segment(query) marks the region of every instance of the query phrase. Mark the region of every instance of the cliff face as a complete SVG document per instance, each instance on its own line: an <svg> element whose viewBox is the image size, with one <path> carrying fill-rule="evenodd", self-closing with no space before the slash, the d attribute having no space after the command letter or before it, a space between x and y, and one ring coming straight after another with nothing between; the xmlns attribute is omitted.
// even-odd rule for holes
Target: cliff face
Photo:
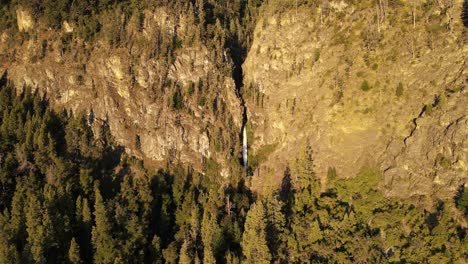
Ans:
<svg viewBox="0 0 468 264"><path fill-rule="evenodd" d="M107 122L118 143L122 144L130 154L156 162L175 160L192 163L197 169L202 170L202 165L207 159L221 165L223 178L230 175L230 152L237 147L238 135L242 124L242 108L236 94L236 87L229 70L221 72L220 63L226 69L232 68L229 58L223 56L217 66L213 61L213 52L202 44L185 45L193 28L186 18L168 14L164 9L144 10L144 20L138 28L131 23L122 33L129 41L123 45L113 46L103 38L98 38L93 46L79 41L67 43L68 34L73 31L73 26L65 22L60 33L44 28L34 29L30 14L23 10L18 11L18 27L24 32L23 36L3 34L0 46L3 56L0 66L2 72L6 70L9 78L19 87L29 86L45 94L55 106L62 106L75 112L93 113L96 121L93 125L97 128L101 122ZM172 52L158 56L163 51L164 39L168 42L178 41L180 47ZM107 24L102 29L106 30Z"/></svg>
<svg viewBox="0 0 468 264"><path fill-rule="evenodd" d="M335 167L338 177L354 177L364 167L378 168L384 175L382 183L387 195L404 197L422 194L435 194L440 197L450 197L455 189L466 181L467 169L467 136L466 53L466 32L460 19L462 1L452 3L439 1L439 4L426 1L413 6L407 3L389 4L385 1L376 7L368 1L353 3L349 1L331 1L327 4L295 7L273 3L266 7L254 33L254 41L244 67L246 88L244 92L248 107L252 153L265 161L257 167L253 181L253 188L267 192L274 186L279 186L285 167L292 162L299 148L309 144L314 151L316 170L325 188L327 171Z"/></svg>
<svg viewBox="0 0 468 264"><path fill-rule="evenodd" d="M302 4L295 6L295 1L268 1L263 7L253 35L253 42L244 65L243 95L248 110L249 160L255 161L252 185L255 190L268 193L279 186L285 170L303 146L310 145L314 151L315 169L325 188L327 171L335 169L339 177L354 177L364 167L376 168L383 173L382 186L388 195L405 197L421 194L434 194L440 197L451 197L455 189L467 181L467 147L466 32L460 17L462 1L421 1L414 4L394 1L382 1L375 7L373 1L329 1L319 4ZM76 28L72 23L64 22L59 33L39 25L25 9L17 9L17 27L23 33L14 35L3 32L0 39L1 60L0 67L17 86L28 85L44 93L54 105L63 106L76 112L93 113L96 117L95 128L107 121L115 138L131 155L157 162L176 160L193 164L195 168L203 171L208 161L220 170L220 176L239 175L240 134L244 110L232 76L234 66L226 51L217 51L200 43L193 43L193 18L171 13L162 8L144 10L144 20L133 17L125 28L118 27L123 22L118 19L102 24L102 36L91 44L78 39L71 42L69 36ZM178 43L175 51L165 52L164 42ZM114 45L119 35L128 40L124 44ZM120 28L115 34L113 28Z"/></svg>

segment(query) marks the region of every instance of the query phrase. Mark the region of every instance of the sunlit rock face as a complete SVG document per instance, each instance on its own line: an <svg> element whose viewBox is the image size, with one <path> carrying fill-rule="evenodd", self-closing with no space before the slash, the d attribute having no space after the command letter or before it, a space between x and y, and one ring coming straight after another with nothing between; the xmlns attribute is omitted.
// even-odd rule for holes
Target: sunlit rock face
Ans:
<svg viewBox="0 0 468 264"><path fill-rule="evenodd" d="M221 72L215 64L208 49L200 43L180 47L174 52L174 56L169 64L153 54L158 52L153 45L156 41L155 31L160 30L169 37L176 35L183 41L193 25L185 22L185 18L178 18L178 25L173 21L177 18L167 14L164 9L144 10L145 16L142 28L137 30L130 24L125 30L130 42L116 47L110 45L104 36L99 35L92 46L76 42L64 48L63 39L75 29L67 22L60 31L53 33L40 27L34 28L34 23L28 11L17 10L18 26L21 31L28 31L36 37L30 37L14 47L8 46L8 35L2 37L0 48L4 54L16 54L12 58L0 61L0 70L8 72L8 77L19 87L28 86L45 94L53 105L62 106L76 113L81 112L88 114L93 111L97 121L94 126L107 122L116 141L124 146L129 154L163 164L169 159L191 164L197 169L202 170L202 163L209 159L221 165L224 177L228 177L233 171L230 159L235 159L239 150L236 142L242 126L242 109L236 94L236 88L230 72ZM174 108L174 94L178 88L182 96L181 107ZM200 92L197 85L201 82L212 86ZM232 69L231 62L225 58L223 68ZM206 103L197 103L202 96ZM219 111L214 113L215 104ZM197 88L190 92L191 86Z"/></svg>
<svg viewBox="0 0 468 264"><path fill-rule="evenodd" d="M20 8L16 10L17 23L19 31L22 32L28 31L31 30L34 26L34 22L32 17L29 11L25 10Z"/></svg>
<svg viewBox="0 0 468 264"><path fill-rule="evenodd" d="M260 160L251 179L253 189L267 194L279 187L286 168L291 165L305 146L312 147L316 175L322 179L322 189L327 188L326 174L330 168L335 168L339 177L354 177L365 167L377 168L382 174L381 187L388 196L409 196L433 194L442 197L452 197L454 190L466 181L467 170L466 65L466 31L461 20L461 4L447 6L443 0L414 12L411 4L406 2L377 9L368 1L326 1L297 9L285 2L269 1L263 7L252 37L253 42L243 67L243 84L242 95L246 103L249 163ZM243 106L232 77L233 65L226 54L214 55L214 51L200 43L192 43L188 37L194 32L190 18L170 14L163 8L143 10L144 20L137 23L131 18L123 33L125 42L115 45L109 32L111 20L102 24L102 32L91 44L78 39L66 44L67 37L80 28L66 22L58 32L40 26L25 9L17 9L17 23L21 36L0 32L0 71L8 70L8 76L18 87L29 86L46 95L53 105L66 107L74 112L95 113L95 127L107 121L117 142L123 145L128 153L161 164L169 160L193 164L196 169L203 170L205 165L215 163L222 179L241 172ZM162 49L154 45L160 37L180 42L180 47L170 56L158 56Z"/></svg>
<svg viewBox="0 0 468 264"><path fill-rule="evenodd" d="M350 4L343 8L344 2L332 1L331 5L321 5L317 8L285 9L278 11L272 6L266 10L256 27L253 44L243 67L246 87L244 92L248 105L252 154L270 152L268 159L257 167L253 181L253 188L267 192L280 184L286 167L292 163L301 147L309 144L314 152L315 169L325 188L328 168L335 168L339 177L354 177L364 167L378 168L383 174L382 187L388 196L408 196L436 193L440 196L451 197L456 188L466 180L467 171L466 64L466 49L463 45L463 26L459 18L454 18L451 31L428 32L423 21L413 29L413 24L397 23L393 20L411 15L407 9L386 9L387 17L378 25L371 18L372 9L364 7L364 3ZM436 6L428 12L436 14L445 6ZM461 6L452 6L450 12L459 14Z"/></svg>

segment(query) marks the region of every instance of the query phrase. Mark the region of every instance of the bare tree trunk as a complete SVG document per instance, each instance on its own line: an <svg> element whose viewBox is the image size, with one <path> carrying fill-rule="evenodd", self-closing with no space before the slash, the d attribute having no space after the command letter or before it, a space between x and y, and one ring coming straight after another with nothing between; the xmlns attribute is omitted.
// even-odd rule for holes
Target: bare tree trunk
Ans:
<svg viewBox="0 0 468 264"><path fill-rule="evenodd" d="M323 11L321 7L320 12L320 26L323 26Z"/></svg>
<svg viewBox="0 0 468 264"><path fill-rule="evenodd" d="M297 12L298 8L298 0L296 0L295 3L296 14L296 18L297 20L298 10Z"/></svg>
<svg viewBox="0 0 468 264"><path fill-rule="evenodd" d="M383 0L379 0L380 9L382 18L382 23L383 21L384 20L386 16L386 12L385 9L386 11L385 4L384 5Z"/></svg>
<svg viewBox="0 0 468 264"><path fill-rule="evenodd" d="M449 30L452 35L453 31L453 18L451 16L449 11L448 10L447 15L449 21L449 25L447 26L449 26Z"/></svg>
<svg viewBox="0 0 468 264"><path fill-rule="evenodd" d="M380 9L378 5L376 6L377 16L377 25L378 31L380 34Z"/></svg>

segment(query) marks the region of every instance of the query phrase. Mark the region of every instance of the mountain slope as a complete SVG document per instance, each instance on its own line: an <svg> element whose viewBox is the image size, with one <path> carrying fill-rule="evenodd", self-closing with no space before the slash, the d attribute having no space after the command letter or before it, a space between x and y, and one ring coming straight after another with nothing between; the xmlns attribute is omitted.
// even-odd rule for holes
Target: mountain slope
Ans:
<svg viewBox="0 0 468 264"><path fill-rule="evenodd" d="M167 162L179 161L192 164L196 169L205 171L207 166L216 167L216 172L225 178L233 175L238 178L239 136L243 121L243 107L238 96L235 80L232 76L235 66L227 47L236 39L234 48L243 49L241 35L245 33L238 16L230 20L223 14L224 10L205 10L211 17L203 17L191 3L175 3L171 4L143 2L129 11L125 1L105 8L88 17L83 14L74 20L72 4L69 19L55 25L48 22L47 9L38 18L33 15L34 6L11 4L11 9L16 11L16 25L3 31L0 47L2 57L0 68L18 87L29 86L46 95L54 105L92 116L97 129L102 122L107 122L118 143L124 145L128 153L161 167ZM239 6L223 6L223 8L240 9L235 15L248 12L249 6ZM82 19L93 21L99 26L82 25ZM224 24L237 18L235 25ZM226 21L219 20L221 15L225 17ZM207 6L203 8L219 8L215 6Z"/></svg>
<svg viewBox="0 0 468 264"><path fill-rule="evenodd" d="M466 183L467 167L467 116L466 74L467 60L466 31L461 20L461 3L421 1L413 7L409 2L381 1L382 5L376 7L369 1L332 1L327 4L305 3L297 7L291 2L273 2L265 6L254 33L254 41L244 66L246 88L244 92L248 105L253 151L261 156L268 150L269 154L257 168L253 180L254 189L271 191L271 186L279 186L285 167L292 162L299 146L312 145L317 172L325 185L327 171L336 171L339 177L353 177L366 167L378 168L383 174L383 180L387 194L407 197L422 194L435 194L449 198L460 184Z"/></svg>

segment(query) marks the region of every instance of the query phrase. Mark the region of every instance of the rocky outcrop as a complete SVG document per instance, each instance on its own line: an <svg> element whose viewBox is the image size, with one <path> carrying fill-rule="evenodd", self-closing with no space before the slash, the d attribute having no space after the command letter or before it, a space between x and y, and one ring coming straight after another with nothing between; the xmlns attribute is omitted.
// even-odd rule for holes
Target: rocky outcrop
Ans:
<svg viewBox="0 0 468 264"><path fill-rule="evenodd" d="M331 0L331 5L307 6L298 9L279 7L273 3L268 6L254 33L255 38L244 67L246 88L245 93L249 111L253 153L263 153L266 148L275 149L258 168L252 181L255 189L267 192L280 184L285 167L293 161L300 146L311 145L314 151L316 170L326 188L326 176L329 168L335 168L339 177L354 177L364 167L379 168L385 177L384 181L387 195L406 196L435 193L439 196L452 197L454 189L466 181L467 167L466 78L466 49L463 45L463 27L460 19L451 20L450 28L440 10L454 14L460 12L461 6L433 6L424 12L420 11L417 24L399 22L412 15L406 4L395 7L386 7L385 16L379 23L365 17L374 17L376 11L363 2L354 4ZM446 25L436 31L430 29L440 24ZM421 112L423 108L431 109L431 114ZM444 106L435 101L444 101ZM431 20L422 19L430 16Z"/></svg>
<svg viewBox="0 0 468 264"><path fill-rule="evenodd" d="M23 32L31 30L34 26L34 21L29 11L20 8L16 10L17 24L18 28L20 32Z"/></svg>
<svg viewBox="0 0 468 264"><path fill-rule="evenodd" d="M430 194L439 197L450 198L460 184L466 184L468 167L467 162L468 137L467 133L468 121L466 107L468 100L465 89L458 93L453 94L447 99L436 98L433 108L425 106L421 115L403 144L397 141L390 141L387 150L388 157L382 165L385 178L385 186L388 186L387 195L398 196L405 195L405 196Z"/></svg>
<svg viewBox="0 0 468 264"><path fill-rule="evenodd" d="M126 147L127 152L138 157L163 164L168 160L177 160L191 164L200 171L205 160L210 159L224 166L224 176L228 176L232 168L228 166L231 148L235 148L237 135L241 129L242 117L240 103L236 95L236 87L229 73L219 73L206 47L200 44L177 49L169 63L151 54L154 48L151 43L155 43L155 31L162 29L168 36L183 39L188 29L184 28L183 19L179 24L162 9L144 11L146 18L140 31L130 27L126 30L131 42L125 47L113 47L99 36L94 47L84 47L82 43L71 43L71 48L64 48L62 37L39 30L35 33L38 37L28 39L11 51L6 48L6 42L2 43L4 54L17 54L14 59L0 63L0 68L8 70L8 77L19 87L26 85L38 89L46 95L55 106L63 106L75 112L94 113L96 120L106 121L118 143ZM19 10L18 23L21 30L31 29L31 20L24 12ZM174 108L174 93L179 90L182 105ZM199 82L214 86L201 92L197 86ZM64 36L72 31L72 26L67 23L64 29ZM214 148L221 140L226 148ZM214 113L213 105L219 106L219 113ZM202 97L207 102L202 104L196 101ZM227 69L230 62L226 59Z"/></svg>

